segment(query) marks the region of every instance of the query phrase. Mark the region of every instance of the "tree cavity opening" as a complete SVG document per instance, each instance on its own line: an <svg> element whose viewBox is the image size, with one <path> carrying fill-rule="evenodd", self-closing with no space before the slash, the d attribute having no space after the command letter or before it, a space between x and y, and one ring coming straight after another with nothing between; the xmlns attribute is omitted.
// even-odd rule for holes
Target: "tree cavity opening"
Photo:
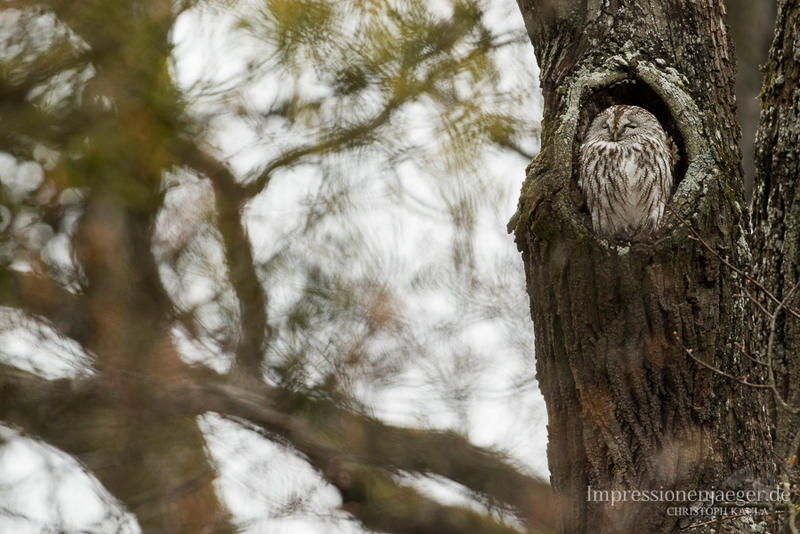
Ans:
<svg viewBox="0 0 800 534"><path fill-rule="evenodd" d="M678 149L679 159L673 174L673 192L685 175L688 163L684 140L676 122L666 103L647 84L633 78L626 78L606 86L600 87L582 96L580 104L580 113L576 130L575 149L573 153L573 169L578 169L578 150L592 120L595 116L608 107L614 105L634 105L644 108L653 114L672 138Z"/></svg>

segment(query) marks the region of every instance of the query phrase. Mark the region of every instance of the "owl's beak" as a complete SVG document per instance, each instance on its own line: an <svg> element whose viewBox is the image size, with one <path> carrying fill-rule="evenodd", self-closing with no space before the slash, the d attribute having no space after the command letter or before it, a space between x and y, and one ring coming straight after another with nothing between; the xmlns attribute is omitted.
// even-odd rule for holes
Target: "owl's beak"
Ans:
<svg viewBox="0 0 800 534"><path fill-rule="evenodd" d="M622 131L621 129L614 129L610 130L611 138L614 142L619 141L620 137L621 137Z"/></svg>

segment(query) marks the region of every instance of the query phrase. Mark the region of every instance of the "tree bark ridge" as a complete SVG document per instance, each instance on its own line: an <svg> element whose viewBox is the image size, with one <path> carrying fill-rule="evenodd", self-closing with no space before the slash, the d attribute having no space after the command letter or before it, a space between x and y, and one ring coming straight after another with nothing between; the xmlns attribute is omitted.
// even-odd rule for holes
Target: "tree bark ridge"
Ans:
<svg viewBox="0 0 800 534"><path fill-rule="evenodd" d="M800 280L800 189L797 178L800 174L800 67L800 7L797 2L781 1L778 5L775 33L766 67L761 96L761 118L756 137L755 163L756 169L755 188L752 203L753 237L755 277L781 301ZM800 407L800 321L783 313L777 317L773 355L779 390L784 400L791 405ZM773 404L771 411L771 423L775 437L775 450L780 461L787 461L799 452L800 421L797 416ZM756 314L757 319L751 326L751 352L765 360L770 320L763 314ZM795 298L787 304L797 309L800 299ZM775 306L765 303L771 313Z"/></svg>

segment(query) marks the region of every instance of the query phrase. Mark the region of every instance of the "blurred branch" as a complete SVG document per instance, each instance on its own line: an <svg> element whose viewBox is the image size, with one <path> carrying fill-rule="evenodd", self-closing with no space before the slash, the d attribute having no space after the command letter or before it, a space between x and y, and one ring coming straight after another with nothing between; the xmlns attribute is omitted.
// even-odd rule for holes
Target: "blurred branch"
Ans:
<svg viewBox="0 0 800 534"><path fill-rule="evenodd" d="M526 150L518 143L511 140L505 139L507 140L497 140L498 145L511 151L515 153L528 160L532 160L537 154L536 152L530 152Z"/></svg>
<svg viewBox="0 0 800 534"><path fill-rule="evenodd" d="M217 474L209 465L202 446L202 436L194 419L160 404L153 381L138 378L133 373L99 374L69 379L49 380L0 362L0 420L18 428L22 433L45 442L71 455L135 516L143 532L208 532L230 534L237 532L224 505L217 499L213 484ZM131 402L140 394L139 402Z"/></svg>
<svg viewBox="0 0 800 534"><path fill-rule="evenodd" d="M553 504L550 485L523 474L499 454L473 445L464 437L452 432L398 428L364 416L348 412L343 414L343 426L360 425L365 429L362 454L369 461L390 468L434 474L447 478L488 497L511 506L532 525L541 526L551 524Z"/></svg>
<svg viewBox="0 0 800 534"><path fill-rule="evenodd" d="M451 433L394 427L330 403L251 381L239 381L201 368L191 369L184 380L157 380L130 373L51 381L0 363L0 419L16 425L74 453L92 453L76 441L83 432L64 433L63 426L68 423L82 428L98 422L92 416L78 417L81 409L92 412L97 408L97 398L118 395L119 381L130 382L148 392L151 404L159 407L159 413L187 418L212 411L256 426L271 440L279 439L301 453L342 496L345 508L369 528L395 533L514 533L519 531L479 513L459 507L442 505L412 489L398 484L391 476L402 471L436 474L453 480L491 499L512 506L526 522L531 533L552 532L554 503L549 486L544 482L520 473L498 454L472 445L466 439Z"/></svg>
<svg viewBox="0 0 800 534"><path fill-rule="evenodd" d="M67 70L87 66L91 58L88 53L74 54L71 49L64 47L64 50L51 50L45 57L37 58L37 61L27 66L23 79L18 76L13 82L7 79L0 81L0 97L5 105L13 104L17 106L22 105L32 90L53 77Z"/></svg>
<svg viewBox="0 0 800 534"><path fill-rule="evenodd" d="M242 383L203 371L194 393L179 393L176 400L197 403L192 411L213 411L235 418L245 419L270 434L276 434L301 453L339 490L346 503L352 488L341 480L350 480L352 485L363 484L368 497L377 498L386 491L405 493L384 472L415 472L440 475L494 500L514 508L534 532L544 532L553 525L554 503L549 485L535 478L522 474L499 454L474 446L466 439L451 432L400 428L388 425L367 416L337 406L331 402L312 398L262 384ZM423 497L409 497L417 503L408 510L402 502L360 502L354 514L369 527L392 532L508 532L507 527L490 529L486 524L477 529L455 528L448 518L454 519L448 506L431 515L445 522L430 524L421 530L413 530L407 522L416 516L414 506L421 506ZM367 521L379 508L389 521L374 524ZM287 411L278 411L277 407L284 406ZM286 406L288 398L293 405Z"/></svg>
<svg viewBox="0 0 800 534"><path fill-rule="evenodd" d="M402 101L390 100L380 113L363 123L337 131L321 141L290 149L271 161L261 173L251 182L244 186L246 197L252 198L261 192L269 183L274 172L278 169L295 165L305 157L310 155L321 154L350 146L360 141L371 132L388 122L395 111L402 105Z"/></svg>
<svg viewBox="0 0 800 534"><path fill-rule="evenodd" d="M86 407L92 406L89 400L93 397L96 381L83 379L69 379L49 380L30 372L22 370L7 364L0 363L0 418L3 422L18 426L25 431L53 443L63 442L65 438L77 442L81 440L82 433L78 432L68 438L60 424L53 424L65 419L64 414L68 411L75 401L84 402Z"/></svg>
<svg viewBox="0 0 800 534"><path fill-rule="evenodd" d="M344 128L332 128L319 141L289 149L266 165L266 166L254 180L244 186L248 199L257 195L268 185L274 172L280 168L293 166L307 156L340 150L363 142L375 131L389 122L395 113L406 104L427 93L435 99L442 97L436 86L437 80L445 79L486 51L477 46L457 62L442 62L433 68L420 80L414 80L412 76L405 80L402 89L398 89L387 100L381 111L365 121ZM449 95L443 99L451 107L455 104ZM499 48L512 42L493 43L495 48ZM511 146L507 148L519 149Z"/></svg>
<svg viewBox="0 0 800 534"><path fill-rule="evenodd" d="M40 316L47 320L63 335L80 342L85 342L88 311L84 300L79 296L68 291L49 278L34 274L8 270L2 270L0 274L0 305L8 306L19 310L23 312Z"/></svg>
<svg viewBox="0 0 800 534"><path fill-rule="evenodd" d="M217 225L223 241L230 280L238 299L241 318L240 323L241 335L236 352L236 367L260 380L264 343L271 338L272 332L267 320L267 311L268 299L263 286L258 278L252 251L252 246L242 221L241 211L244 203L249 197L226 166L201 150L195 144L185 143L179 149L181 160L205 176L211 181L214 191L217 210Z"/></svg>

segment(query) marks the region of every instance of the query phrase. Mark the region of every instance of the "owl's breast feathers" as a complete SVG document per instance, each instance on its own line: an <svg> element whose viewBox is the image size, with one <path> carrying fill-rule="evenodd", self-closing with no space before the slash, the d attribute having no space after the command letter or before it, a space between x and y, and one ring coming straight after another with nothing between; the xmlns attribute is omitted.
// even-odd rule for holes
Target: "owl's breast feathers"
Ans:
<svg viewBox="0 0 800 534"><path fill-rule="evenodd" d="M666 137L659 136L655 138L642 135L633 137L621 142L601 140L589 140L580 147L580 187L584 192L594 231L601 236L619 239L636 239L648 236L658 228L665 206L671 193L673 158Z"/></svg>

